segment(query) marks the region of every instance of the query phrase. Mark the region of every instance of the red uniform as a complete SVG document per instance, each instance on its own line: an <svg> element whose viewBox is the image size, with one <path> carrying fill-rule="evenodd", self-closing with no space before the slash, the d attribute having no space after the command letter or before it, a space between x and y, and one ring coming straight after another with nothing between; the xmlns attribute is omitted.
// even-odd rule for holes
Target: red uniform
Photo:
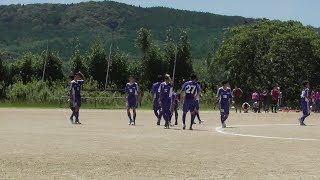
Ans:
<svg viewBox="0 0 320 180"><path fill-rule="evenodd" d="M278 89L273 89L271 92L273 104L274 104L274 100L276 105L277 104L280 93Z"/></svg>

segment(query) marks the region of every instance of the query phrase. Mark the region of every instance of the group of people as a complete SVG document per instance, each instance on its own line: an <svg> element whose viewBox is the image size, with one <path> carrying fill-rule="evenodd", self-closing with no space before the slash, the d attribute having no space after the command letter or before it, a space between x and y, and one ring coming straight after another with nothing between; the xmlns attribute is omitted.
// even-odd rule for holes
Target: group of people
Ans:
<svg viewBox="0 0 320 180"><path fill-rule="evenodd" d="M182 117L183 127L184 131L186 128L186 116L189 111L191 115L191 120L189 128L192 131L195 118L197 117L200 123L204 122L200 119L199 110L199 102L201 95L201 88L199 83L195 74L190 75L190 81L185 82L181 90L181 94L178 94L173 91L173 82L169 74L167 74L164 76L158 75L158 80L152 85L151 92L153 96L153 108L154 114L157 120L157 125L161 125L161 119L164 119L165 124L164 125L167 129L174 125L178 125L178 108L180 103L183 104L183 113ZM134 76L129 76L129 82L126 86L125 91L127 95L127 112L129 120L129 125L135 125L136 109L136 101L138 98L139 91L138 86L133 77ZM175 121L173 124L172 121L173 114L175 117ZM131 117L131 108L133 112L133 117Z"/></svg>
<svg viewBox="0 0 320 180"><path fill-rule="evenodd" d="M175 120L174 125L178 125L178 110L179 104L182 104L183 115L182 116L183 129L186 130L186 115L190 111L191 119L189 130L193 130L193 124L195 124L195 118L197 117L200 124L203 122L200 118L199 109L200 109L201 87L200 83L197 81L197 77L194 73L190 76L190 80L184 83L181 90L181 94L178 94L173 91L173 82L169 74L166 74L163 78L160 74L158 77L158 81L152 85L151 92L153 96L153 108L154 114L157 120L157 125L161 125L161 119L163 118L165 122L165 128L169 128L173 125L171 121L174 114ZM232 90L231 90L229 81L223 81L221 86L218 90L216 94L217 103L219 104L221 124L223 128L226 128L226 120L228 119L230 108L230 102L234 105L237 111L245 110L243 111L247 113L251 106L254 112L260 112L260 107L262 107L268 113L268 97L270 94L272 101L272 112L277 114L277 107L281 102L282 94L279 87L273 87L270 93L266 89L261 92L256 91L252 93L252 103L251 105L247 102L242 103L243 91L237 86ZM70 108L72 112L69 120L74 124L81 124L79 120L79 112L81 105L81 87L84 83L84 76L80 71L73 76L69 76L69 98ZM310 91L310 83L306 80L303 84L303 89L301 95L301 109L303 114L299 119L300 126L305 126L304 120L310 115L311 108L314 108L315 111L319 112L320 102L320 92ZM127 112L129 121L128 125L135 125L137 116L136 109L138 105L139 87L134 77L131 74L128 79L129 81L125 87Z"/></svg>
<svg viewBox="0 0 320 180"><path fill-rule="evenodd" d="M257 113L261 113L261 108L265 113L269 112L270 106L270 102L271 100L271 105L272 113L277 113L278 106L279 107L281 107L282 103L282 92L280 91L280 87L274 86L272 90L270 92L268 89L264 89L261 91L257 90L252 93L251 96L251 102L242 102L243 91L238 87L236 85L234 89L233 88L232 94L234 101L234 106L237 113L239 110L240 114L242 109L245 113L248 113L251 108L253 112Z"/></svg>

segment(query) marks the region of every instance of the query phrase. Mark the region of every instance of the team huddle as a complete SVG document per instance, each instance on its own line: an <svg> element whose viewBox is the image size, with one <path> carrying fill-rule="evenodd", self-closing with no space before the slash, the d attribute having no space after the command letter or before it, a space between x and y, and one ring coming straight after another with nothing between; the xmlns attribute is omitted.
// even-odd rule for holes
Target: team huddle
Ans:
<svg viewBox="0 0 320 180"><path fill-rule="evenodd" d="M182 116L183 130L186 130L186 116L189 111L191 118L189 130L193 130L193 124L195 124L195 118L197 117L200 125L203 122L200 118L199 110L200 108L200 99L202 96L200 83L197 81L197 77L194 73L190 76L190 80L184 83L181 89L181 94L175 93L173 89L173 81L168 73L163 77L159 74L157 82L152 85L151 92L153 96L153 108L154 114L157 120L157 125L161 125L161 121L163 118L165 123L164 125L167 130L171 126L178 125L178 112L179 104L182 104L182 109L183 113ZM239 94L242 94L242 90L236 87L234 90L231 90L229 81L222 81L222 87L218 88L216 95L216 100L219 105L220 113L220 119L222 128L227 128L226 122L229 116L231 102L235 104L239 103ZM84 76L80 71L73 76L69 76L69 98L70 108L72 112L70 119L72 124L81 124L79 120L79 112L81 105L81 88L84 83ZM129 121L128 125L135 125L137 115L136 110L138 102L139 91L139 87L134 77L131 74L128 79L130 81L125 85L126 101L127 113ZM310 83L306 81L302 83L304 87L301 94L301 107L303 114L299 119L300 126L305 126L304 120L310 115ZM174 114L175 120L174 124L171 121ZM245 102L243 106L246 106ZM247 106L251 106L248 103Z"/></svg>

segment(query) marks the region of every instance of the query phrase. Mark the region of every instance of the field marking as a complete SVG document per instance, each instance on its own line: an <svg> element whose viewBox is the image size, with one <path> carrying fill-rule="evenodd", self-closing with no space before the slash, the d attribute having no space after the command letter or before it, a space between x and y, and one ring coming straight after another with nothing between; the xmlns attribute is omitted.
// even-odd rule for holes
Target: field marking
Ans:
<svg viewBox="0 0 320 180"><path fill-rule="evenodd" d="M272 139L289 140L306 141L320 141L320 139L316 139L302 138L288 138L284 137L268 136L253 135L249 134L245 134L229 132L223 131L225 130L221 127L217 127L215 128L216 132L227 135L237 136L244 137L260 138L267 139ZM231 127L259 127L276 126L299 126L296 124L263 124L259 125L236 125Z"/></svg>

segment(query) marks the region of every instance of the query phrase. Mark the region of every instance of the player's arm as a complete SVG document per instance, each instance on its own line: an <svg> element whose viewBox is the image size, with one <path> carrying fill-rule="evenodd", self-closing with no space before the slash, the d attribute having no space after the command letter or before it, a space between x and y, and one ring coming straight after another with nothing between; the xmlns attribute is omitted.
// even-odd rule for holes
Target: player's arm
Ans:
<svg viewBox="0 0 320 180"><path fill-rule="evenodd" d="M187 83L183 84L183 86L181 90L181 93L180 100L183 105L184 102L185 95L186 93L185 94L186 88L186 84Z"/></svg>
<svg viewBox="0 0 320 180"><path fill-rule="evenodd" d="M163 97L162 90L162 84L160 84L158 91L159 95L159 99L158 100L159 105L161 106L161 101Z"/></svg>

